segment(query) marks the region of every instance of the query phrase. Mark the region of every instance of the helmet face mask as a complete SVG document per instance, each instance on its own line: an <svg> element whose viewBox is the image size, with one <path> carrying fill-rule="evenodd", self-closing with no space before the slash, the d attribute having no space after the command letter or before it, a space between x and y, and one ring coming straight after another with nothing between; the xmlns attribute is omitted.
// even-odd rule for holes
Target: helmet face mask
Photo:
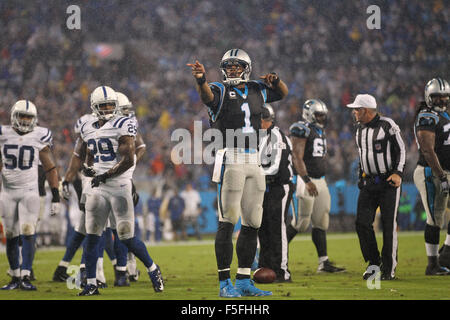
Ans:
<svg viewBox="0 0 450 320"><path fill-rule="evenodd" d="M450 106L450 86L447 81L440 78L435 78L430 80L425 87L425 101L428 107L432 109L437 112L443 112L447 110Z"/></svg>
<svg viewBox="0 0 450 320"><path fill-rule="evenodd" d="M133 108L133 104L131 103L126 95L120 92L116 92L118 100L118 104L119 112L123 115L128 117L132 117L135 116L135 112Z"/></svg>
<svg viewBox="0 0 450 320"><path fill-rule="evenodd" d="M20 100L13 105L11 112L11 123L12 127L19 131L23 133L32 132L37 123L37 112L36 108L33 103L27 100Z"/></svg>
<svg viewBox="0 0 450 320"><path fill-rule="evenodd" d="M316 125L321 128L325 127L327 123L327 116L328 110L325 104L321 100L317 99L310 99L305 102L303 106L302 116L307 122L312 123Z"/></svg>
<svg viewBox="0 0 450 320"><path fill-rule="evenodd" d="M220 69L222 73L223 77L223 83L234 86L238 85L243 82L247 82L250 78L250 75L252 70L250 57L248 55L244 50L240 49L231 49L225 53L221 61L220 65ZM240 68L239 67L243 68L240 74L238 74Z"/></svg>
<svg viewBox="0 0 450 320"><path fill-rule="evenodd" d="M91 95L91 108L96 116L100 119L107 121L114 117L115 115L119 113L118 101L117 96L115 91L109 87L105 86L101 86L96 88Z"/></svg>

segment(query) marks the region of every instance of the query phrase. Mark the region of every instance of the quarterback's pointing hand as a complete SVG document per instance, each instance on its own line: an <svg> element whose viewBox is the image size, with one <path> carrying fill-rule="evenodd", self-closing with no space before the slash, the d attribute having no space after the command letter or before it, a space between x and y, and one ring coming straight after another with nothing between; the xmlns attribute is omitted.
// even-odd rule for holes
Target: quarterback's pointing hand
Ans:
<svg viewBox="0 0 450 320"><path fill-rule="evenodd" d="M187 66L191 67L192 71L192 75L196 78L201 78L206 73L204 65L198 62L200 61L196 60L195 64L187 64Z"/></svg>

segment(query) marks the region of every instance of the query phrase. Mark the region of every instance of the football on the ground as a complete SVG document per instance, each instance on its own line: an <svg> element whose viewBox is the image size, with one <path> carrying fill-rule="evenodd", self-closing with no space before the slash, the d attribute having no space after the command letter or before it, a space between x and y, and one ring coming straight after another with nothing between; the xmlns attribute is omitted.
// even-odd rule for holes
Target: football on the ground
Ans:
<svg viewBox="0 0 450 320"><path fill-rule="evenodd" d="M274 282L276 278L276 274L275 273L272 269L263 267L256 270L253 275L253 280L258 283L270 283Z"/></svg>

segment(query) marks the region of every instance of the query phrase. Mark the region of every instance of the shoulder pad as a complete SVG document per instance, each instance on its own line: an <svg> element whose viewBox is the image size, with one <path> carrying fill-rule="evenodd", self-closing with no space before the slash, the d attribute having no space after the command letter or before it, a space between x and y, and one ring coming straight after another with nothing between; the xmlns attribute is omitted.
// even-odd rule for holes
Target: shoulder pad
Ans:
<svg viewBox="0 0 450 320"><path fill-rule="evenodd" d="M38 129L39 132L38 133L39 140L43 143L50 143L52 140L52 133L50 129L42 127L38 127L34 130Z"/></svg>
<svg viewBox="0 0 450 320"><path fill-rule="evenodd" d="M113 122L112 126L116 128L121 128L126 121L131 119L131 118L123 116L120 116L115 119L112 120Z"/></svg>
<svg viewBox="0 0 450 320"><path fill-rule="evenodd" d="M424 111L426 112L420 112L418 115L416 123L417 126L426 126L430 127L435 126L438 124L439 120L439 116L435 114L428 111Z"/></svg>
<svg viewBox="0 0 450 320"><path fill-rule="evenodd" d="M290 134L293 136L301 138L307 138L310 134L310 129L306 123L302 121L300 121L291 125L291 126L289 129Z"/></svg>

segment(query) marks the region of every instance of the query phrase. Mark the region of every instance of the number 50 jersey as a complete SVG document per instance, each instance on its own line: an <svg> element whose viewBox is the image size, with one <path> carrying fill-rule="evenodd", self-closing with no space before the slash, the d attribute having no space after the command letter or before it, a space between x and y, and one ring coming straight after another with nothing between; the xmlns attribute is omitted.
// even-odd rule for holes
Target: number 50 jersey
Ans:
<svg viewBox="0 0 450 320"><path fill-rule="evenodd" d="M88 149L94 160L94 169L97 174L102 174L114 166L120 161L118 152L119 140L121 136L131 136L135 137L137 132L136 123L132 118L121 116L115 116L104 124L103 126L99 127L99 123L97 118L86 121L82 126L80 130L80 134L83 141L86 142ZM135 168L136 161L136 157L135 157L133 166L122 174L109 180L127 180L131 179Z"/></svg>
<svg viewBox="0 0 450 320"><path fill-rule="evenodd" d="M38 174L39 152L46 147L52 145L52 132L48 129L43 127L37 126L31 132L21 135L16 132L10 125L6 126L0 126L0 145L2 161L3 165L2 170L3 187L14 189L25 188L38 188Z"/></svg>

